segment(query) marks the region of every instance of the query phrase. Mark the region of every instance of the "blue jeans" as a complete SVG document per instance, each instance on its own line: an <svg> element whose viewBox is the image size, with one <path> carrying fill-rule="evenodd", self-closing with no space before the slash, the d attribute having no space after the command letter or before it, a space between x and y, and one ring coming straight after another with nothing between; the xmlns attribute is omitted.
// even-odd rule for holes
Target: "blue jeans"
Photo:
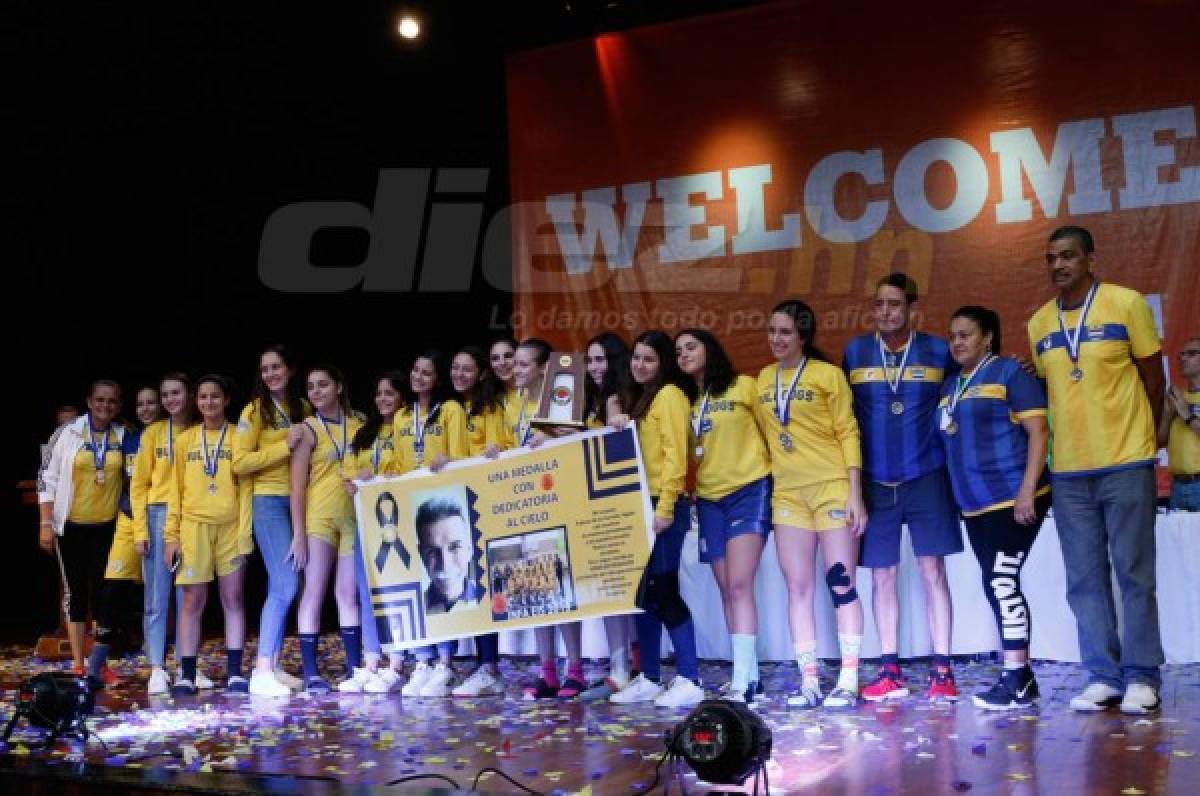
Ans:
<svg viewBox="0 0 1200 796"><path fill-rule="evenodd" d="M299 576L287 559L293 536L288 496L253 496L253 527L255 539L268 573L268 591L261 614L257 656L264 658L272 657L281 650L287 617L298 590Z"/></svg>
<svg viewBox="0 0 1200 796"><path fill-rule="evenodd" d="M677 672L695 682L699 681L698 664L693 620L687 605L680 595L678 577L683 543L690 526L690 505L682 498L676 502L672 526L656 536L640 589L638 604L644 611L634 617L641 657L642 672L647 678L658 681L661 670L661 638L664 624L675 648Z"/></svg>
<svg viewBox="0 0 1200 796"><path fill-rule="evenodd" d="M1055 478L1053 482L1053 507L1066 569L1068 602L1076 619L1081 659L1091 681L1119 688L1134 681L1158 687L1163 660L1156 595L1156 489L1154 469L1150 467L1137 468L1078 478ZM1116 573L1122 599L1123 627L1119 638L1112 585L1112 570Z"/></svg>
<svg viewBox="0 0 1200 796"><path fill-rule="evenodd" d="M1193 481L1189 483L1184 483L1177 481L1172 481L1170 500L1170 509L1194 512L1200 512L1200 481Z"/></svg>
<svg viewBox="0 0 1200 796"><path fill-rule="evenodd" d="M171 588L174 575L167 566L164 557L164 530L167 508L165 504L152 504L147 507L147 520L149 535L148 553L143 559L144 598L143 615L144 649L152 667L164 667L166 651L167 623L170 610ZM177 620L179 608L182 604L182 588L178 586L175 590Z"/></svg>

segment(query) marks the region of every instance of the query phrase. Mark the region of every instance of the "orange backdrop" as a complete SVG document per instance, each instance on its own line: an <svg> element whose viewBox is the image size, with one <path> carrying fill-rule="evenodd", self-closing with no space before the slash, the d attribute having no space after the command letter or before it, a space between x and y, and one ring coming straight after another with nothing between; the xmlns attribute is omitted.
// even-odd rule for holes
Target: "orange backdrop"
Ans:
<svg viewBox="0 0 1200 796"><path fill-rule="evenodd" d="M612 34L516 55L508 65L516 329L575 351L600 331L615 330L627 338L648 327L710 326L725 342L740 367L751 372L766 362L765 319L771 304L785 297L804 297L819 313L818 343L837 360L847 339L870 328L869 301L875 279L892 269L908 271L921 285L919 327L943 334L954 309L965 303L987 304L1001 313L1009 352L1028 352L1023 323L1053 293L1042 261L1047 233L1060 224L1081 223L1096 235L1099 276L1140 290L1161 306L1168 352L1197 330L1200 253L1200 148L1195 129L1200 103L1200 2L1093 2L926 3L922 4L800 3L769 5Z"/></svg>

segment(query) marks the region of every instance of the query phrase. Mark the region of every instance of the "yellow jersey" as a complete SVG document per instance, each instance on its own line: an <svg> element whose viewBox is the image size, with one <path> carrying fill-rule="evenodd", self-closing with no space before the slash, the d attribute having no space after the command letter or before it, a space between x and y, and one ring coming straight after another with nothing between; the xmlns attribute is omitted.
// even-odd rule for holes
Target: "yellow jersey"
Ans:
<svg viewBox="0 0 1200 796"><path fill-rule="evenodd" d="M396 443L404 460L412 462L414 467L428 466L437 456L444 455L451 460L467 458L471 455L468 438L466 414L461 404L454 400L446 400L440 404L431 421L428 412L414 413L414 407L406 407L395 414ZM418 449L423 441L423 451Z"/></svg>
<svg viewBox="0 0 1200 796"><path fill-rule="evenodd" d="M755 407L757 399L755 381L747 375L738 375L732 385L721 395L702 394L692 403L689 437L696 466L696 496L709 500L716 500L771 473L766 445L756 419Z"/></svg>
<svg viewBox="0 0 1200 796"><path fill-rule="evenodd" d="M97 464L94 451L88 447L94 441L87 438L89 426L84 425L85 445L77 453L72 464L72 476L73 496L66 521L81 524L94 524L110 522L116 518L122 490L125 464L120 442L116 432L111 426L101 435L97 432L94 442L102 448L106 439L107 446L102 469L101 483L97 481Z"/></svg>
<svg viewBox="0 0 1200 796"><path fill-rule="evenodd" d="M636 428L649 492L652 498L657 498L655 513L657 517L669 521L673 520L676 501L685 488L688 460L690 407L686 395L672 383L660 388L643 417L637 421Z"/></svg>
<svg viewBox="0 0 1200 796"><path fill-rule="evenodd" d="M1056 477L1078 477L1152 464L1157 450L1151 407L1134 360L1157 355L1160 344L1150 307L1142 295L1130 289L1107 283L1100 283L1080 333L1078 372L1068 353L1068 341L1060 328L1057 299L1048 300L1029 321L1028 332L1037 373L1046 381L1052 437L1051 454L1053 472ZM1083 307L1064 311L1062 325L1073 335Z"/></svg>
<svg viewBox="0 0 1200 796"><path fill-rule="evenodd" d="M345 487L344 477L353 474L345 469L345 454L350 450L350 442L363 423L347 411L340 422L333 422L317 417L309 417L304 422L316 441L311 453L307 486L305 492L305 510L306 524L321 519L339 520L354 516L353 502Z"/></svg>
<svg viewBox="0 0 1200 796"><path fill-rule="evenodd" d="M223 525L239 523L241 506L238 479L233 470L235 429L227 423L221 431L206 429L201 423L181 433L176 439L173 471L164 534L165 541L178 541L183 519L204 524ZM215 468L215 473L206 472L206 459ZM240 534L248 537L249 527L240 529Z"/></svg>
<svg viewBox="0 0 1200 796"><path fill-rule="evenodd" d="M525 390L511 391L506 396L504 414L504 434L502 448L509 449L520 447L528 443L528 439L535 429L531 425L532 418L536 416L540 400L540 395L527 397Z"/></svg>
<svg viewBox="0 0 1200 796"><path fill-rule="evenodd" d="M394 426L390 423L384 423L380 428L372 445L363 450L356 450L352 444L346 455L343 469L347 478L355 478L364 470L374 476L390 476L399 475L413 469L412 463L403 461L395 443Z"/></svg>
<svg viewBox="0 0 1200 796"><path fill-rule="evenodd" d="M853 395L843 370L827 362L808 359L792 390L796 368L781 369L778 364L769 365L760 372L757 382L756 415L769 449L774 488L786 490L846 478L848 467L862 468L862 459L859 426L853 410ZM786 430L779 419L777 404L785 399L789 391Z"/></svg>
<svg viewBox="0 0 1200 796"><path fill-rule="evenodd" d="M1168 468L1172 474L1185 475L1193 475L1200 474L1200 434L1187 426L1185 420L1175 416L1170 424L1167 450L1168 456ZM1200 417L1200 391L1186 391L1183 395L1190 412L1189 417Z"/></svg>
<svg viewBox="0 0 1200 796"><path fill-rule="evenodd" d="M285 419L276 424L268 424L256 400L245 407L240 416L234 441L234 472L241 477L253 476L253 495L285 496L289 494L290 474L289 466L290 452L287 446L287 436L291 422ZM303 404L302 414L307 418L313 414L306 400Z"/></svg>
<svg viewBox="0 0 1200 796"><path fill-rule="evenodd" d="M175 447L179 436L187 428L175 425L169 418L152 423L143 433L139 450L135 458L130 486L130 494L134 541L149 541L149 532L147 518L147 509L150 505L167 503L170 496Z"/></svg>
<svg viewBox="0 0 1200 796"><path fill-rule="evenodd" d="M489 444L503 446L505 437L504 426L505 422L503 408L493 406L488 408L476 415L470 414L470 408L468 404L466 420L469 453L472 457L481 455Z"/></svg>

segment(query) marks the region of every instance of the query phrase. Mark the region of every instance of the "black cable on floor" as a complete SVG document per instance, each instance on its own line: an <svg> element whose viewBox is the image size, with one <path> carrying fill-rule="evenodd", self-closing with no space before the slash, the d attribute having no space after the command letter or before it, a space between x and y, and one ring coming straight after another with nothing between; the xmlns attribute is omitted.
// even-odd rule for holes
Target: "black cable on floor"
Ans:
<svg viewBox="0 0 1200 796"><path fill-rule="evenodd" d="M429 773L431 774L420 774L402 777L385 783L388 787L408 782L430 779L440 780L450 784L456 790L462 790L459 783L447 776L439 774Z"/></svg>
<svg viewBox="0 0 1200 796"><path fill-rule="evenodd" d="M492 767L486 767L478 771L471 785L471 790L477 790L479 782L482 777L485 773L494 773L531 796L545 796L540 792L532 789L515 780L504 772L499 769Z"/></svg>

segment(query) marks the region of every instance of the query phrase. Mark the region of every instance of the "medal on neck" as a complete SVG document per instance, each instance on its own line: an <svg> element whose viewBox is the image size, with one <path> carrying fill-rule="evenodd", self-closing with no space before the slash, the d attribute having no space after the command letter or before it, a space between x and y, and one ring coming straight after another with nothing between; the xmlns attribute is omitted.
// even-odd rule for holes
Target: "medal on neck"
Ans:
<svg viewBox="0 0 1200 796"><path fill-rule="evenodd" d="M894 354L889 357L891 352L887 351L882 335L877 332L876 334L881 363L887 384L893 399L890 404L890 410L893 415L901 415L904 411L904 403L899 397L899 390L906 364L912 349L914 337L914 333L910 331L909 336L904 348L904 353L896 368L894 378L889 363L889 358L894 359Z"/></svg>
<svg viewBox="0 0 1200 796"><path fill-rule="evenodd" d="M440 403L433 405L429 411L423 423L420 418L420 404L418 400L413 407L413 423L414 449L418 466L423 465L424 461L425 439L429 423L436 414L440 407Z"/></svg>
<svg viewBox="0 0 1200 796"><path fill-rule="evenodd" d="M87 423L89 438L89 442L87 446L92 453L94 466L94 480L97 485L104 485L106 478L105 469L106 456L109 449L109 428L104 429L102 440L98 443L96 439L95 429L92 424L90 412L87 416Z"/></svg>
<svg viewBox="0 0 1200 796"><path fill-rule="evenodd" d="M378 475L380 471L383 447L383 441L385 438L381 433L376 436L373 448L372 461L372 466L373 474ZM392 440L392 435L390 432L385 439Z"/></svg>
<svg viewBox="0 0 1200 796"><path fill-rule="evenodd" d="M959 426L955 418L955 413L959 403L971 383L975 378L995 356L989 352L981 362L968 374L961 375L950 397L948 405L943 408L940 420L940 428L947 434L951 436L958 434Z"/></svg>
<svg viewBox="0 0 1200 796"><path fill-rule="evenodd" d="M787 428L790 411L790 404L802 374L807 364L807 357L803 357L798 364L794 375L786 391L782 391L780 377L783 365L778 366L775 375L775 415L779 421L781 428L779 439L781 446L785 451L790 452L794 446L794 441Z"/></svg>
<svg viewBox="0 0 1200 796"><path fill-rule="evenodd" d="M167 421L167 429L166 438L167 456L168 462L172 464L174 463L174 443L173 420L168 414Z"/></svg>
<svg viewBox="0 0 1200 796"><path fill-rule="evenodd" d="M220 449L223 443L229 423L223 423L215 448L210 452L207 440L207 428L202 423L200 432L202 444L203 463L204 471L210 480L207 489L210 495L217 495L218 487L216 480L218 470Z"/></svg>
<svg viewBox="0 0 1200 796"><path fill-rule="evenodd" d="M343 412L340 422L342 443L340 448L331 430L328 422L324 416L318 413L318 417L331 444L333 449L329 456L329 462L340 462L343 460L347 446L347 424L346 413Z"/></svg>
<svg viewBox="0 0 1200 796"><path fill-rule="evenodd" d="M1084 373L1079 363L1082 333L1088 315L1100 283L1094 280L1087 294L1074 329L1073 333L1066 328L1063 305L1061 297L1056 300L1060 330L1065 338L1067 352L1073 367L1070 373L1071 382L1078 383L1082 381Z"/></svg>
<svg viewBox="0 0 1200 796"><path fill-rule="evenodd" d="M521 403L517 429L518 442L518 446L524 446L528 443L532 430L532 417L526 419L528 403L525 399L524 387L518 391L518 397Z"/></svg>
<svg viewBox="0 0 1200 796"><path fill-rule="evenodd" d="M288 428L292 425L290 417L283 404L272 396L270 398L276 410L276 416L274 425L278 429L283 429Z"/></svg>
<svg viewBox="0 0 1200 796"><path fill-rule="evenodd" d="M710 397L709 392L706 390L699 407L698 414L694 415L691 422L694 435L697 443L694 451L697 459L702 458L705 452L703 444L703 438L707 431L704 426L706 421Z"/></svg>

